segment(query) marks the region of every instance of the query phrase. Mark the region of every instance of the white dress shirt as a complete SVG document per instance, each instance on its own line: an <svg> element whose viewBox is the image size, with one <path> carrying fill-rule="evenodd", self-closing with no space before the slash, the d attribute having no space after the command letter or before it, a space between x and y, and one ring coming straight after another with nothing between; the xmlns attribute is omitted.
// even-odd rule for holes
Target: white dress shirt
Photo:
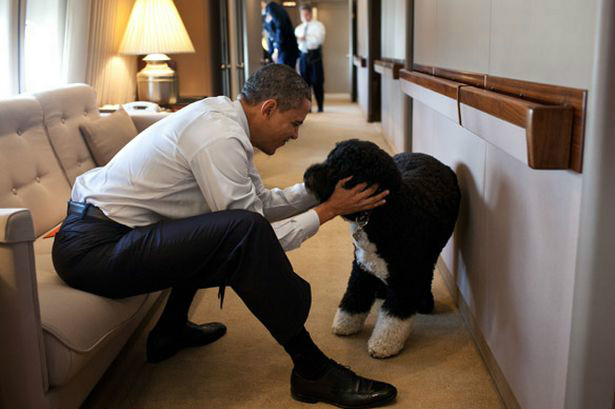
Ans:
<svg viewBox="0 0 615 409"><path fill-rule="evenodd" d="M298 47L302 53L306 53L310 50L318 49L324 43L326 31L324 25L318 20L313 19L308 22L303 22L295 28L295 35L297 38ZM303 41L298 39L303 36Z"/></svg>
<svg viewBox="0 0 615 409"><path fill-rule="evenodd" d="M242 209L258 212L270 221L283 248L289 250L299 247L302 242L316 233L320 225L319 216L312 208L318 201L307 191L302 183L283 189L266 189L253 163L254 150L250 140L247 118L239 101L234 102L226 97L214 97L196 102L149 127L127 144L106 166L93 169L76 178L71 197L73 201L87 202L98 207L112 220L130 227L149 225L164 219L178 219L221 210Z"/></svg>

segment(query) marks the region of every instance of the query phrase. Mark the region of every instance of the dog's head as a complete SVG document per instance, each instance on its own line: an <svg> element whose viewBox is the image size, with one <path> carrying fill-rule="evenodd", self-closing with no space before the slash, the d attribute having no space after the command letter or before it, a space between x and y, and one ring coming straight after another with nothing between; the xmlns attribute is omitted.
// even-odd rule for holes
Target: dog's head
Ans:
<svg viewBox="0 0 615 409"><path fill-rule="evenodd" d="M392 193L398 190L401 183L401 175L391 156L371 142L352 139L337 143L335 148L331 151L324 162L312 165L305 171L304 180L306 188L314 194L320 202L326 201L332 194L338 181L352 175L354 177L345 183L344 187L348 189L364 182L369 185L377 183L380 191L388 189Z"/></svg>

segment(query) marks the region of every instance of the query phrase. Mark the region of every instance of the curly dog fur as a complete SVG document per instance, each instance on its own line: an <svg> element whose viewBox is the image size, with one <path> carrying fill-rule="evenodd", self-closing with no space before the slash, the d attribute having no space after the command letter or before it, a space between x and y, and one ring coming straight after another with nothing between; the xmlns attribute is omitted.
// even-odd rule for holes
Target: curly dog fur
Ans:
<svg viewBox="0 0 615 409"><path fill-rule="evenodd" d="M402 153L392 157L371 142L353 139L338 143L323 163L311 165L304 174L305 185L322 202L330 197L338 181L349 176L354 177L344 185L347 189L365 181L369 185L377 183L380 191L386 189L390 191L385 204L365 214L351 214L343 217L350 223L355 253L350 278L333 323L333 332L339 335L349 335L360 331L369 312L376 299L383 299L375 326L367 345L371 357L383 358L395 355L401 351L411 331L416 313L430 313L435 308L431 288L434 267L438 256L452 234L458 214L460 194L455 173L448 167L429 155L417 153ZM370 218L366 226L360 227L360 216Z"/></svg>

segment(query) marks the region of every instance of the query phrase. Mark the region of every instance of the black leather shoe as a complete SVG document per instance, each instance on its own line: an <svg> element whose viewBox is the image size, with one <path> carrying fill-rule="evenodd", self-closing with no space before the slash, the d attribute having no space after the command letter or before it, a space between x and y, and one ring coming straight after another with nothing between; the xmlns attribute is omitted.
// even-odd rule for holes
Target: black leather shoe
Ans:
<svg viewBox="0 0 615 409"><path fill-rule="evenodd" d="M188 321L186 325L175 331L163 331L157 328L153 329L148 336L146 347L146 353L147 361L151 363L156 363L164 360L176 354L181 348L203 346L211 343L222 337L226 332L226 327L224 324L215 322L198 325Z"/></svg>
<svg viewBox="0 0 615 409"><path fill-rule="evenodd" d="M393 385L361 377L349 369L333 361L331 365L318 380L309 380L304 378L293 369L291 376L291 394L294 399L308 403L325 402L343 408L357 409L362 408L371 408L387 404L396 398L397 390Z"/></svg>

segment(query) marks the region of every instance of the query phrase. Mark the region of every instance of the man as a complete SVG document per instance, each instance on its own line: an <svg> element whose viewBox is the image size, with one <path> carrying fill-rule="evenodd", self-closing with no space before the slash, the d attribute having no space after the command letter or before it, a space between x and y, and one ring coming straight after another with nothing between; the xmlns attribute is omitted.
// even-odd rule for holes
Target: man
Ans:
<svg viewBox="0 0 615 409"><path fill-rule="evenodd" d="M298 130L310 107L310 89L295 71L283 65L267 65L246 81L239 100L234 102L225 97L209 98L195 103L151 126L129 143L105 167L93 169L77 178L72 191L68 215L54 242L53 261L58 273L70 286L106 297L118 298L171 288L170 296L159 320L147 339L147 358L151 363L167 359L183 347L207 345L224 335L226 328L220 322L198 325L188 321L188 310L198 288L219 287L222 299L225 286L230 286L289 354L294 364L291 379L291 391L296 400L323 401L343 406L369 407L394 399L396 391L392 385L366 380L326 357L313 342L304 327L311 301L309 284L295 274L285 252L298 246L317 231L319 226L338 215L352 213L382 205L387 192L375 194L377 186L368 187L363 184L347 190L339 183L330 200L319 205L301 183L283 190L265 188L252 161L254 146L270 156L289 140L298 138Z"/></svg>
<svg viewBox="0 0 615 409"><path fill-rule="evenodd" d="M268 39L268 50L271 54L272 62L279 64L285 64L294 69L299 55L299 51L297 47L297 42L289 15L283 6L271 0L267 1L261 0L261 5L263 16L263 23Z"/></svg>
<svg viewBox="0 0 615 409"><path fill-rule="evenodd" d="M323 112L324 106L324 73L322 61L322 45L324 41L326 32L323 24L319 21L313 18L312 7L310 4L303 4L300 9L300 14L302 23L296 27L295 32L300 52L299 66L299 70L304 80L313 88L314 94L318 107L318 112Z"/></svg>

